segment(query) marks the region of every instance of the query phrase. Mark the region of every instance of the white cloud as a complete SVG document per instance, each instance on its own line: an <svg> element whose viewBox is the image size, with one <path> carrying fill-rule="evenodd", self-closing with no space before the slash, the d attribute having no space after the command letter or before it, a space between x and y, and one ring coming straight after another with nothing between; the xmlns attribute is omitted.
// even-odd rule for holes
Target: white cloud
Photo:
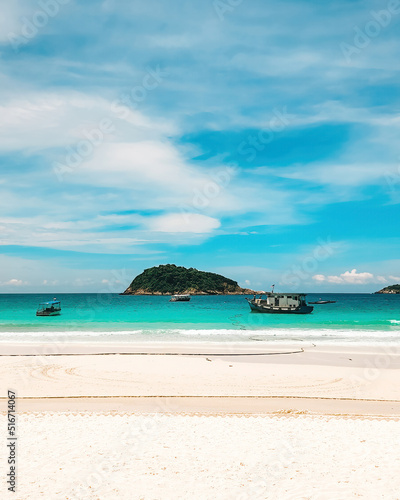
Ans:
<svg viewBox="0 0 400 500"><path fill-rule="evenodd" d="M0 29L0 43L10 43L10 35L14 32L20 34L21 26L21 22L20 18L23 12L23 9L20 2L16 1L12 2L4 1L1 4Z"/></svg>
<svg viewBox="0 0 400 500"><path fill-rule="evenodd" d="M342 186L356 186L380 183L383 184L387 182L385 176L393 175L397 173L397 165L393 162L390 164L329 164L324 163L311 166L305 166L287 169L286 171L277 171L276 174L286 178L293 179L305 180L313 183L320 184Z"/></svg>
<svg viewBox="0 0 400 500"><path fill-rule="evenodd" d="M59 249L100 252L112 251L116 253L123 253L128 252L135 246L143 244L146 240L142 238L136 233L116 229L112 231L107 230L108 224L118 224L118 217L110 219L115 222L108 223L106 218L103 222L97 218L68 222L50 223L46 216L19 219L12 218L4 219L0 218L0 224L1 234L0 245L11 245L45 247ZM132 223L137 222L137 218L132 216ZM121 221L127 221L123 216Z"/></svg>
<svg viewBox="0 0 400 500"><path fill-rule="evenodd" d="M157 34L146 37L149 45L157 48L168 49L179 49L183 48L187 49L192 47L194 44L199 42L199 36L195 37L193 34L179 34L161 35Z"/></svg>
<svg viewBox="0 0 400 500"><path fill-rule="evenodd" d="M206 176L194 168L185 164L185 160L177 149L167 142L155 140L146 140L127 143L122 142L110 144L106 144L100 149L74 173L70 176L72 181L81 182L86 180L96 185L122 187L134 190L146 188L152 190L152 186L157 189L161 186L167 191L180 192L184 189L194 188L207 180Z"/></svg>
<svg viewBox="0 0 400 500"><path fill-rule="evenodd" d="M324 275L318 274L320 275L315 275L312 277L315 281L320 282L326 281L326 276Z"/></svg>
<svg viewBox="0 0 400 500"><path fill-rule="evenodd" d="M371 283L386 283L387 279L382 276L375 276L374 274L367 272L362 272L358 273L356 269L351 270L353 271L347 271L339 275L340 276L330 275L326 276L321 274L312 276L312 279L317 282L325 282L337 284L344 284L359 285Z"/></svg>
<svg viewBox="0 0 400 500"><path fill-rule="evenodd" d="M399 168L394 160L394 156L386 161L384 158L380 164L365 164L357 163L353 164L331 165L328 164L322 165L314 172L310 171L308 181L334 186L332 187L341 186L353 187L355 192L364 186L382 186L385 191L389 194L392 187L390 183L394 183L399 182Z"/></svg>
<svg viewBox="0 0 400 500"><path fill-rule="evenodd" d="M309 108L307 113L291 115L290 120L290 125L297 127L307 125L327 123L354 123L383 126L387 129L400 126L400 118L396 115L376 109L349 106L340 101L334 100L326 100L314 105Z"/></svg>
<svg viewBox="0 0 400 500"><path fill-rule="evenodd" d="M308 70L309 68L321 65L324 61L323 56L316 51L310 51L299 50L295 51L291 51L289 55L285 50L285 55L273 52L268 55L262 54L250 54L246 51L235 55L231 60L230 65L232 68L256 73L263 75L274 76L283 76L285 77ZM284 65L282 63L284 59Z"/></svg>
<svg viewBox="0 0 400 500"><path fill-rule="evenodd" d="M154 218L148 221L149 227L152 231L155 231L171 233L185 233L206 234L211 232L220 227L220 223L217 219L200 214L188 213L183 212L179 214L170 214Z"/></svg>
<svg viewBox="0 0 400 500"><path fill-rule="evenodd" d="M142 265L139 261L138 267L121 267L126 260L114 259L111 265L115 267L103 269L100 262L97 269L93 265L88 266L81 262L73 267L60 265L60 260L56 258L41 259L37 260L34 256L25 258L8 256L0 254L0 266L1 272L0 291L5 293L38 292L56 294L62 291L66 292L81 291L99 293L120 293L127 287L134 277L142 271ZM133 259L129 255L129 262L140 259ZM23 279L20 279L21 268L23 272ZM97 260L91 258L92 262Z"/></svg>
<svg viewBox="0 0 400 500"><path fill-rule="evenodd" d="M43 159L38 169L26 172L15 184L0 194L0 212L13 215L13 207L31 216L1 218L1 244L28 246L32 245L60 249L125 253L135 246L151 241L170 241L168 233L197 234L209 235L220 226L222 217L247 213L245 224L254 225L298 223L303 218L295 209L296 200L292 191L290 199L284 190L248 177L244 181L239 168L231 173L223 164L192 162L193 152L186 147L177 147L171 139L177 130L174 124L157 119L151 119L137 111L115 113L113 103L102 98L80 93L49 94L31 93L25 99L10 101L2 107L3 124L0 128L0 152L21 151L34 153ZM87 136L96 137L96 131L102 119L112 120L113 132L102 137L89 153L76 158L81 140L88 141ZM155 210L165 213L157 218L137 214L123 215L97 215L102 213L144 211ZM240 230L240 223L233 222L224 231L233 232ZM30 184L29 196L25 196L18 187L18 182L23 182L23 188ZM56 176L58 167L65 168L60 178ZM85 189L85 194L75 194L77 187ZM41 196L39 191L47 186L46 196ZM187 215L183 219L175 215L180 211ZM2 181L6 183L12 177L9 173ZM118 226L133 227L119 231Z"/></svg>
<svg viewBox="0 0 400 500"><path fill-rule="evenodd" d="M167 68L170 75L139 109L145 109L148 104L156 113L153 119L136 110L117 110L108 95L126 92L142 81L145 65L141 59L128 70L122 59L90 62L55 58L49 60L55 75L73 76L78 89L78 75L92 75L102 96L82 92L56 91L32 91L33 86L43 88L39 80L32 79L21 93L22 80L16 81L9 94L15 96L0 106L3 124L0 128L0 152L19 151L25 153L33 152L43 160L35 172L0 180L13 180L8 193L0 193L0 212L11 213L11 207L18 207L18 212L47 214L39 220L33 218L1 226L4 244L35 245L55 248L127 251L133 247L155 238L152 232L165 233L175 232L211 235L221 222L225 232L241 231L245 226L295 224L309 222L304 214L309 207L326 204L341 197L344 189L332 189L333 195L322 192L307 194L286 188L283 176L328 185L362 185L377 183L384 172L390 174L397 166L365 165L357 155L338 159L334 165L283 167L274 172L280 187L275 189L272 178L256 179L249 172L234 179L218 195L205 198L205 206L194 206L212 179L211 168L203 162L190 162L191 155L171 139L179 134L177 123L186 123L187 117L201 114L201 127L206 128L204 117L217 123L215 129L241 129L236 125L252 121L252 126L262 128L273 115L273 109L292 102L293 85L286 77L289 72L307 76L296 80L296 85L309 87L309 75L326 71L348 71L339 52L332 58L326 56L331 50L315 45L315 35L325 37L323 23L310 23L306 30L312 44L305 43L289 54L273 39L277 35L290 35L299 15L304 14L306 6L292 4L289 10L276 1L272 8L255 8L263 20L273 20L279 11L285 18L285 24L268 23L273 27L265 34L264 22L254 23L255 11L242 11L242 16L232 16L230 23L219 23L212 10L189 7L196 16L187 16L183 29L180 16L169 16L166 30L161 34L146 31L137 39L146 60L148 47L166 45L172 50L190 46L198 49L198 62L219 75L221 68L236 68L246 72L285 77L278 94L268 91L267 79L262 93L253 95L263 103L258 112L241 113L249 95L242 90L247 83L231 85L229 94L223 85L205 85L195 77L197 73L177 58ZM392 128L393 135L398 134L399 117L385 114L385 107L351 108L345 102L331 101L309 90L313 95L312 101L300 106L289 104L290 122L287 130L315 123L364 123L375 127L374 141L363 141L362 151ZM53 161L66 162L67 146L75 147L96 129L103 118L111 119L114 129L65 178L65 183L57 186L53 194L49 194L54 176L50 166ZM105 210L115 212L153 210L165 213L161 218L139 217L124 221L110 221L106 232L102 223L96 220L96 214ZM182 205L195 212L195 218L183 226L175 218ZM272 56L261 50L254 52L254 47L267 43L268 38L276 49ZM157 95L159 91L172 99L178 95L179 107L172 101L160 106ZM18 18L16 10L6 5L5 16L8 25ZM217 44L225 49L209 62L208 49ZM19 194L18 185L22 182L32 187L29 197ZM135 17L153 15L152 8L143 4ZM104 9L116 12L118 3L108 0L102 3ZM109 230L117 224L137 227L126 232ZM100 71L115 80L103 86L98 76ZM99 188L92 193L74 194L81 187ZM89 24L100 11L84 17L78 9L78 17L86 18ZM34 188L48 184L48 193L40 193ZM329 77L330 81L343 81L338 73ZM244 42L238 51L237 46L237 33ZM85 30L98 29L96 23L85 26ZM200 91L203 99L192 99ZM159 242L169 236L157 235ZM126 17L129 3L122 9ZM310 8L307 15L314 16L315 12ZM162 120L162 116L172 116L171 120ZM235 218L239 214L246 214L246 218ZM198 23L199 17L208 22Z"/></svg>
<svg viewBox="0 0 400 500"><path fill-rule="evenodd" d="M135 141L145 140L151 138L158 138L166 134L173 135L176 131L175 125L162 119L151 120L138 111L119 107L113 102L99 97L77 92L58 94L53 92L45 93L31 93L23 98L13 99L0 106L0 111L2 118L0 129L0 151L8 151L29 149L34 150L41 150L49 148L73 146L77 144L82 140L87 140L89 136L96 136L93 142L99 143L94 149L100 149L103 144L117 139L121 141L129 139ZM104 119L108 121L108 126L103 128L106 132L101 133L100 127Z"/></svg>
<svg viewBox="0 0 400 500"><path fill-rule="evenodd" d="M13 278L6 282L2 283L1 284L1 285L8 286L18 287L19 286L25 285L28 283L26 282L22 282L24 281Z"/></svg>

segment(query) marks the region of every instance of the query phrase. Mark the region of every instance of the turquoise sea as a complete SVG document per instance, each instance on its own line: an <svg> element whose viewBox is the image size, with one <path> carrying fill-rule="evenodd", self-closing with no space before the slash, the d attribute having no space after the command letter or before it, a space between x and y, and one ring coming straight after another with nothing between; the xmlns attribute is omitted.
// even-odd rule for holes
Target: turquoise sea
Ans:
<svg viewBox="0 0 400 500"><path fill-rule="evenodd" d="M53 295L27 294L0 294L0 342L13 341L62 340L86 341L99 339L103 341L123 340L152 341L261 341L316 341L348 343L395 343L400 341L400 295L346 294L309 294L307 298L311 302L320 298L326 300L336 300L336 304L316 305L313 313L308 315L276 315L252 313L243 296L194 296L189 303L169 302L169 297L149 296L121 296L117 294L60 294L56 296L62 303L62 315L54 317L35 317L38 303L52 299Z"/></svg>

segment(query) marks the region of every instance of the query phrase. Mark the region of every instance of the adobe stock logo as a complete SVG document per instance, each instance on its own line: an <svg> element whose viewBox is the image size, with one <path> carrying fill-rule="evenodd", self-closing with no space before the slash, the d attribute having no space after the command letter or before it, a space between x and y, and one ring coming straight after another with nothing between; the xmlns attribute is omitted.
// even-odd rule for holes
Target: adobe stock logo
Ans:
<svg viewBox="0 0 400 500"><path fill-rule="evenodd" d="M242 4L243 0L214 0L213 4L214 10L220 21L224 21L226 13L232 13L238 6Z"/></svg>
<svg viewBox="0 0 400 500"><path fill-rule="evenodd" d="M111 119L104 118L99 122L97 127L90 130L84 130L83 133L84 137L78 143L73 146L69 145L66 149L66 154L63 163L59 162L53 162L53 170L60 183L64 180L65 175L71 173L76 170L93 154L96 149L103 145L107 137L115 132L116 128Z"/></svg>
<svg viewBox="0 0 400 500"><path fill-rule="evenodd" d="M293 290L295 290L316 272L320 264L329 258L334 254L337 245L331 241L329 236L325 241L321 239L318 240L318 243L311 252L304 256L299 265L292 265L282 276L280 283L289 287Z"/></svg>
<svg viewBox="0 0 400 500"><path fill-rule="evenodd" d="M382 29L387 28L392 21L394 16L400 14L400 0L390 0L386 7L388 8L378 11L369 11L372 19L368 21L362 30L359 26L354 26L353 28L355 32L353 39L353 44L349 44L344 42L340 43L340 49L348 64L352 63L352 57L361 53L363 49L369 46L372 40L380 35L382 31Z"/></svg>
<svg viewBox="0 0 400 500"><path fill-rule="evenodd" d="M38 35L39 31L47 25L50 19L56 17L60 10L60 6L68 4L72 0L39 0L38 4L38 8L29 18L24 15L21 19L21 29L19 34L12 32L8 33L8 41L16 52L18 52L19 48L27 44Z"/></svg>
<svg viewBox="0 0 400 500"><path fill-rule="evenodd" d="M285 106L281 111L275 108L273 111L273 116L270 120L268 126L258 131L257 135L249 135L246 140L242 142L238 147L238 154L246 156L246 162L251 162L257 157L258 153L263 151L275 138L277 133L283 132L290 123L290 116L287 112L287 107Z"/></svg>

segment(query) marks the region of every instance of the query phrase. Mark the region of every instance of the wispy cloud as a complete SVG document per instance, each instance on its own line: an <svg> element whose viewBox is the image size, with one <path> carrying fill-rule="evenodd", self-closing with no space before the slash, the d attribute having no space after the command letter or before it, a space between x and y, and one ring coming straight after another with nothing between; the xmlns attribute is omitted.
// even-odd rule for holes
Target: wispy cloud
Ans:
<svg viewBox="0 0 400 500"><path fill-rule="evenodd" d="M340 48L342 43L353 43L354 26L364 29L377 3L299 1L243 2L220 19L212 2L137 2L109 0L65 3L47 22L15 50L9 34L21 35L24 23L30 22L43 5L22 0L4 4L0 24L0 50L2 55L0 110L0 250L22 252L27 268L46 254L58 259L51 277L33 273L28 279L15 273L20 263L12 259L10 274L0 276L3 289L13 287L4 284L16 280L15 288L26 289L25 281L46 286L53 281L68 282L66 270L73 257L84 267L85 255L106 256L99 266L104 268L129 255L155 265L162 255L168 262L178 258L194 266L210 251L219 267L218 256L225 255L225 266L243 280L257 281L257 277L279 276L320 237L348 241L348 245L313 275L324 278L307 280L312 285L340 286L353 282L354 287L373 286L381 275L389 280L400 274L399 262L393 261L390 271L380 255L388 238L393 237L399 206L396 194L398 171L399 98L397 61L400 44L397 35L398 15L348 63ZM269 133L278 109L286 119L278 132ZM362 261L357 259L367 240L375 253ZM265 274L247 267L252 260L263 263ZM100 268L89 286L101 286ZM241 143L252 149L251 156L240 151ZM69 282L69 287L85 288L85 282ZM341 271L356 265L366 272Z"/></svg>

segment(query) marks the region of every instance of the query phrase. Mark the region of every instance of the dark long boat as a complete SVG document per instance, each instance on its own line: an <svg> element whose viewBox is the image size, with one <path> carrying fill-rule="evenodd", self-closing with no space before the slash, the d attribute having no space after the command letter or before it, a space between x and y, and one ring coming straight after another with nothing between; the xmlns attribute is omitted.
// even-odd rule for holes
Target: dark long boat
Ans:
<svg viewBox="0 0 400 500"><path fill-rule="evenodd" d="M321 300L320 298L320 300L312 302L309 302L309 304L320 304L318 305L329 304L335 303L338 301L325 300Z"/></svg>

